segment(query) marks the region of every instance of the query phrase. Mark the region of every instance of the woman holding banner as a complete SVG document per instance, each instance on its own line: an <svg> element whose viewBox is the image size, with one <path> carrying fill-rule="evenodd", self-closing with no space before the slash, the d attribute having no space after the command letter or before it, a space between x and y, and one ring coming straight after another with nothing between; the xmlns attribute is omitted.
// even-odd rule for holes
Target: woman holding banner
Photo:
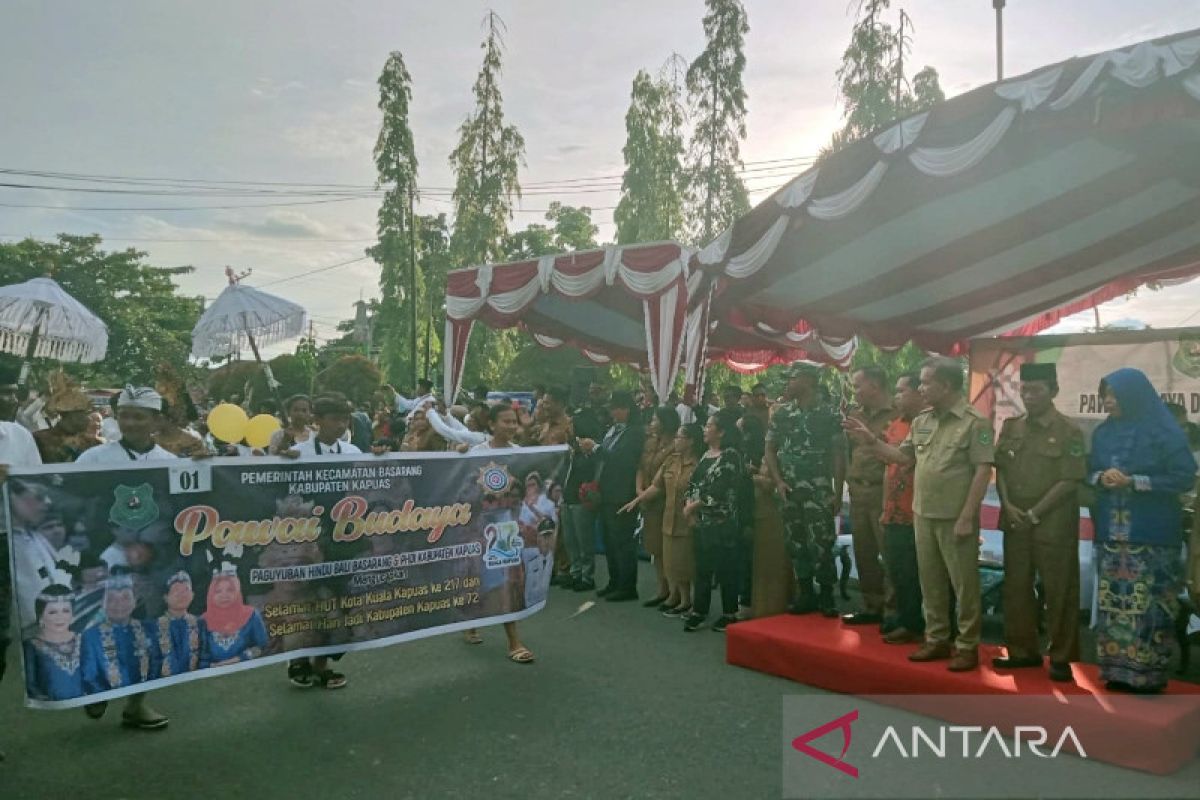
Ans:
<svg viewBox="0 0 1200 800"><path fill-rule="evenodd" d="M1197 467L1184 434L1143 372L1125 367L1106 376L1099 387L1108 417L1093 433L1089 481L1097 489L1096 541L1099 568L1097 642L1100 673L1109 690L1146 694L1159 693L1166 687L1180 577L1182 511L1179 495L1191 489Z"/></svg>

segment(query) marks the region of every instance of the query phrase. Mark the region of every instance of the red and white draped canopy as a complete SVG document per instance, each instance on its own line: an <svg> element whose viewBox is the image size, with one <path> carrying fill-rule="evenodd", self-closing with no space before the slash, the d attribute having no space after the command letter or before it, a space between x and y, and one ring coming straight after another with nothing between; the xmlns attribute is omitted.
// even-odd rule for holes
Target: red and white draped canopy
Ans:
<svg viewBox="0 0 1200 800"><path fill-rule="evenodd" d="M973 336L1032 335L1063 318L1151 282L1184 282L1200 271L1200 30L1059 63L971 91L897 122L831 155L775 192L697 253L674 243L622 246L452 272L448 280L445 352L446 396L453 399L459 388L470 328L476 319L496 328L521 325L544 346L571 345L595 361L626 360L647 365L661 399L685 360L689 384L698 384L705 362L719 359L744 372L799 358L846 366L861 335L887 349L912 341L927 350L959 354Z"/></svg>
<svg viewBox="0 0 1200 800"><path fill-rule="evenodd" d="M495 328L522 326L544 347L573 346L597 364L617 359L646 365L659 398L665 399L680 368L682 339L687 311L703 277L690 271L688 266L693 252L672 241L642 245L614 246L533 260L483 266L455 271L448 276L446 302L446 328L444 341L445 397L452 399L459 393L470 330L476 320Z"/></svg>
<svg viewBox="0 0 1200 800"><path fill-rule="evenodd" d="M1200 271L1200 33L1194 31L1049 66L977 89L902 120L830 156L778 190L697 254L692 265L717 280L708 350L745 370L794 357L799 347L838 363L849 357L859 334L888 349L912 341L927 350L956 354L972 336L1036 333L1068 315L1122 295L1146 282L1187 279Z"/></svg>

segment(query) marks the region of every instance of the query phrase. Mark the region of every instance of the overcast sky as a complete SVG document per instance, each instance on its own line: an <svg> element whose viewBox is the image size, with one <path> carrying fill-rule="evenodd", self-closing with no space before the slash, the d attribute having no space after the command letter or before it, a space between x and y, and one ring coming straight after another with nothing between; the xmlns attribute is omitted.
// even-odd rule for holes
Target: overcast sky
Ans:
<svg viewBox="0 0 1200 800"><path fill-rule="evenodd" d="M204 2L5 0L0 85L6 108L0 131L0 168L168 178L368 184L375 178L371 152L379 123L375 82L390 50L401 50L414 80L412 118L427 213L449 210L432 189L453 184L446 160L472 98L486 3L395 0L364 2L208 0ZM506 114L527 140L524 184L619 174L630 82L638 68L658 69L674 51L691 60L702 48L703 0L511 0L491 3L508 26L503 87ZM213 297L223 288L223 265L254 269L250 283L266 283L359 256L373 238L376 200L272 208L176 211L78 211L64 208L259 204L270 200L221 200L0 189L0 204L51 205L56 209L0 207L0 234L5 239L99 232L113 246L137 246L163 265L192 264L198 271L183 281L186 291ZM750 28L747 43L748 137L742 150L745 162L812 156L839 124L834 76L851 27L849 0L747 0ZM1064 59L1200 26L1200 3L1161 0L1011 0L1005 13L1006 73L1011 76ZM949 96L994 79L994 22L990 0L910 0L902 4L915 23L913 66L934 65ZM277 284L273 290L307 306L323 338L357 299L377 293L378 267L368 261ZM1181 323L1200 305L1200 290L1189 286L1103 308L1103 322L1135 317L1160 328ZM527 195L513 227L539 221L550 200L593 206L603 239L611 239L616 190L579 194ZM755 203L786 178L768 173L749 181Z"/></svg>

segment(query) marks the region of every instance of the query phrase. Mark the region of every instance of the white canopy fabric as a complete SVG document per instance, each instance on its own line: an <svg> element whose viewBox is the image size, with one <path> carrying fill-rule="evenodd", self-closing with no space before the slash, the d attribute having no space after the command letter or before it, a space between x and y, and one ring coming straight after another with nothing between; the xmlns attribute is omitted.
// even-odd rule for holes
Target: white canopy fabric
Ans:
<svg viewBox="0 0 1200 800"><path fill-rule="evenodd" d="M69 294L53 279L41 276L19 284L0 287L0 351L20 357L25 357L34 329L38 329L38 340L33 356L65 362L95 363L105 358L108 342L108 332L105 323Z"/></svg>
<svg viewBox="0 0 1200 800"><path fill-rule="evenodd" d="M199 358L223 357L238 351L249 344L249 336L253 336L257 347L266 347L301 335L306 325L306 313L303 307L292 302L241 283L230 283L204 313L192 331L192 356Z"/></svg>
<svg viewBox="0 0 1200 800"><path fill-rule="evenodd" d="M603 364L615 359L645 365L658 395L664 401L681 366L685 315L701 280L688 269L692 251L672 241L642 245L608 247L505 264L487 265L453 272L448 276L446 302L447 317L444 347L445 401L451 404L460 389L470 331L476 319L496 328L523 327L544 347L574 346L594 363Z"/></svg>

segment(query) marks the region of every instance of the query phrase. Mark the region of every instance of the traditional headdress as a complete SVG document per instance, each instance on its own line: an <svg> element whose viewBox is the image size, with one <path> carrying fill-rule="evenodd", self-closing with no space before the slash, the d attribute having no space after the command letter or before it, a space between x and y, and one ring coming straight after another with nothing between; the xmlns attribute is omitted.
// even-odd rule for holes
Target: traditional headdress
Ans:
<svg viewBox="0 0 1200 800"><path fill-rule="evenodd" d="M1023 381L1043 381L1057 384L1057 376L1056 365L1053 363L1034 363L1030 362L1021 364L1020 369L1020 379Z"/></svg>
<svg viewBox="0 0 1200 800"><path fill-rule="evenodd" d="M79 386L70 379L63 370L59 369L52 373L49 378L50 393L46 406L47 411L56 415L72 412L87 412L91 410L92 404L89 398L80 390Z"/></svg>
<svg viewBox="0 0 1200 800"><path fill-rule="evenodd" d="M190 576L186 571L181 570L174 573L167 578L165 586L168 592L174 584L181 583L186 583L190 586L192 584L192 580Z"/></svg>
<svg viewBox="0 0 1200 800"><path fill-rule="evenodd" d="M161 396L166 405L166 412L171 421L182 426L187 424L187 409L190 398L186 399L186 385L171 365L165 362L158 365L156 369L155 389Z"/></svg>
<svg viewBox="0 0 1200 800"><path fill-rule="evenodd" d="M128 384L119 396L117 404L118 408L125 407L137 407L161 412L163 398L157 391L148 387L135 387Z"/></svg>
<svg viewBox="0 0 1200 800"><path fill-rule="evenodd" d="M132 590L134 587L132 578L130 574L126 572L115 572L105 581L104 586L106 591Z"/></svg>

